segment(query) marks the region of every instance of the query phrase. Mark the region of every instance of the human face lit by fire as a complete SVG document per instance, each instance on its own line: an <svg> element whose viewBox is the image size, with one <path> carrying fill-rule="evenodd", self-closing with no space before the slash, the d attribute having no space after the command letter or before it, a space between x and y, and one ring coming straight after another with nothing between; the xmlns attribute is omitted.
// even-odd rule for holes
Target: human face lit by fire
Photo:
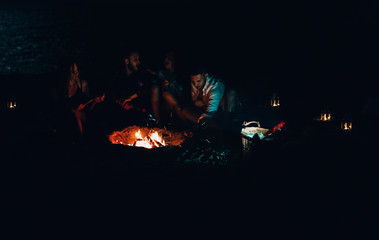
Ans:
<svg viewBox="0 0 379 240"><path fill-rule="evenodd" d="M140 60L140 56L138 52L135 52L131 54L129 58L125 59L126 66L132 71L138 71L141 63Z"/></svg>
<svg viewBox="0 0 379 240"><path fill-rule="evenodd" d="M73 63L70 67L70 79L76 80L77 78L78 80L79 74L78 68L76 63Z"/></svg>
<svg viewBox="0 0 379 240"><path fill-rule="evenodd" d="M190 76L191 82L191 83L195 88L200 90L205 84L205 79L206 81L207 74L198 74L196 75L192 75Z"/></svg>
<svg viewBox="0 0 379 240"><path fill-rule="evenodd" d="M169 52L170 53L167 53L164 59L164 67L168 70L174 71L172 70L174 70L174 66L175 62L173 53Z"/></svg>

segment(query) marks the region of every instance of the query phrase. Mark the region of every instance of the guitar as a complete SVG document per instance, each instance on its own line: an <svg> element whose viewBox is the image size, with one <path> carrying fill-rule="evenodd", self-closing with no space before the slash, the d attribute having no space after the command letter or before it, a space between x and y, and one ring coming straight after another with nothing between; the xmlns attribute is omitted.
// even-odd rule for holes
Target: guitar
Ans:
<svg viewBox="0 0 379 240"><path fill-rule="evenodd" d="M105 97L105 94L102 95L102 96L94 98L83 104L80 104L76 110L81 111L89 106L90 108L94 107L95 104L100 102L104 101Z"/></svg>

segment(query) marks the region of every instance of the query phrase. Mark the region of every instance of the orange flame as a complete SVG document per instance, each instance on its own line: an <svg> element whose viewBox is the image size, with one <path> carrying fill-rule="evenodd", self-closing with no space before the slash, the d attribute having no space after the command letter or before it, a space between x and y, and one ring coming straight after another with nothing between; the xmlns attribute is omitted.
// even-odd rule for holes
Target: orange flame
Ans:
<svg viewBox="0 0 379 240"><path fill-rule="evenodd" d="M150 149L151 147L152 149L152 145L148 142L146 140L142 140L138 141L138 139L136 143L134 146L138 147L142 147Z"/></svg>
<svg viewBox="0 0 379 240"><path fill-rule="evenodd" d="M115 131L110 135L108 137L110 141L114 144L118 144L130 146L149 148L148 149L159 147L174 146L178 146L184 141L184 137L183 133L175 132L171 132L164 129L159 129L157 128L151 129L144 127L133 126L129 126L121 131Z"/></svg>
<svg viewBox="0 0 379 240"><path fill-rule="evenodd" d="M159 136L158 132L155 131L153 134L151 134L150 138L153 140L158 142L162 144L163 145L165 145L165 141Z"/></svg>
<svg viewBox="0 0 379 240"><path fill-rule="evenodd" d="M135 135L137 138L138 139L142 139L142 136L140 130L138 130L135 134Z"/></svg>
<svg viewBox="0 0 379 240"><path fill-rule="evenodd" d="M166 145L165 142L162 137L160 137L157 131L153 132L153 133L148 135L144 137L143 138L140 130L138 130L135 134L136 138L137 138L134 144L132 144L133 146L140 147L151 148L156 147L160 147L159 143L160 144L164 146Z"/></svg>

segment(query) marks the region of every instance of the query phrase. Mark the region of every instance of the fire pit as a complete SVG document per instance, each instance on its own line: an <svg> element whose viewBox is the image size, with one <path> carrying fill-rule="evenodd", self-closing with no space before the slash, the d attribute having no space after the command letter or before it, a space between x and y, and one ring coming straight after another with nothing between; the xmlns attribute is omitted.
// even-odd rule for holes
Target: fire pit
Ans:
<svg viewBox="0 0 379 240"><path fill-rule="evenodd" d="M130 126L120 131L115 131L107 136L110 143L105 151L101 151L101 155L105 153L107 159L104 164L110 166L111 171L118 176L132 176L140 174L152 175L160 173L173 168L177 165L176 161L177 157L187 145L187 135L183 132L170 131L162 128L151 128L143 126Z"/></svg>
<svg viewBox="0 0 379 240"><path fill-rule="evenodd" d="M135 147L141 147L149 149L155 148L168 147L179 146L185 139L184 134L179 132L169 131L165 129L157 128L153 128L134 126L130 126L120 131L116 131L108 136L109 139L112 144L118 144Z"/></svg>

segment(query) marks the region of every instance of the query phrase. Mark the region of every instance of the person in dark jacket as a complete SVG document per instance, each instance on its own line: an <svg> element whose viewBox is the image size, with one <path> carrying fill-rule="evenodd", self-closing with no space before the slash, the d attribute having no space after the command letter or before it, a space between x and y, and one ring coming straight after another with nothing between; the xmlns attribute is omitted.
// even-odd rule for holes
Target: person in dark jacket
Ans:
<svg viewBox="0 0 379 240"><path fill-rule="evenodd" d="M130 49L122 58L122 67L116 72L108 89L106 95L106 108L104 113L107 122L114 125L114 128L120 129L127 126L143 124L147 117L148 113L152 112L151 101L152 76L147 71L142 69L139 51L138 50Z"/></svg>

